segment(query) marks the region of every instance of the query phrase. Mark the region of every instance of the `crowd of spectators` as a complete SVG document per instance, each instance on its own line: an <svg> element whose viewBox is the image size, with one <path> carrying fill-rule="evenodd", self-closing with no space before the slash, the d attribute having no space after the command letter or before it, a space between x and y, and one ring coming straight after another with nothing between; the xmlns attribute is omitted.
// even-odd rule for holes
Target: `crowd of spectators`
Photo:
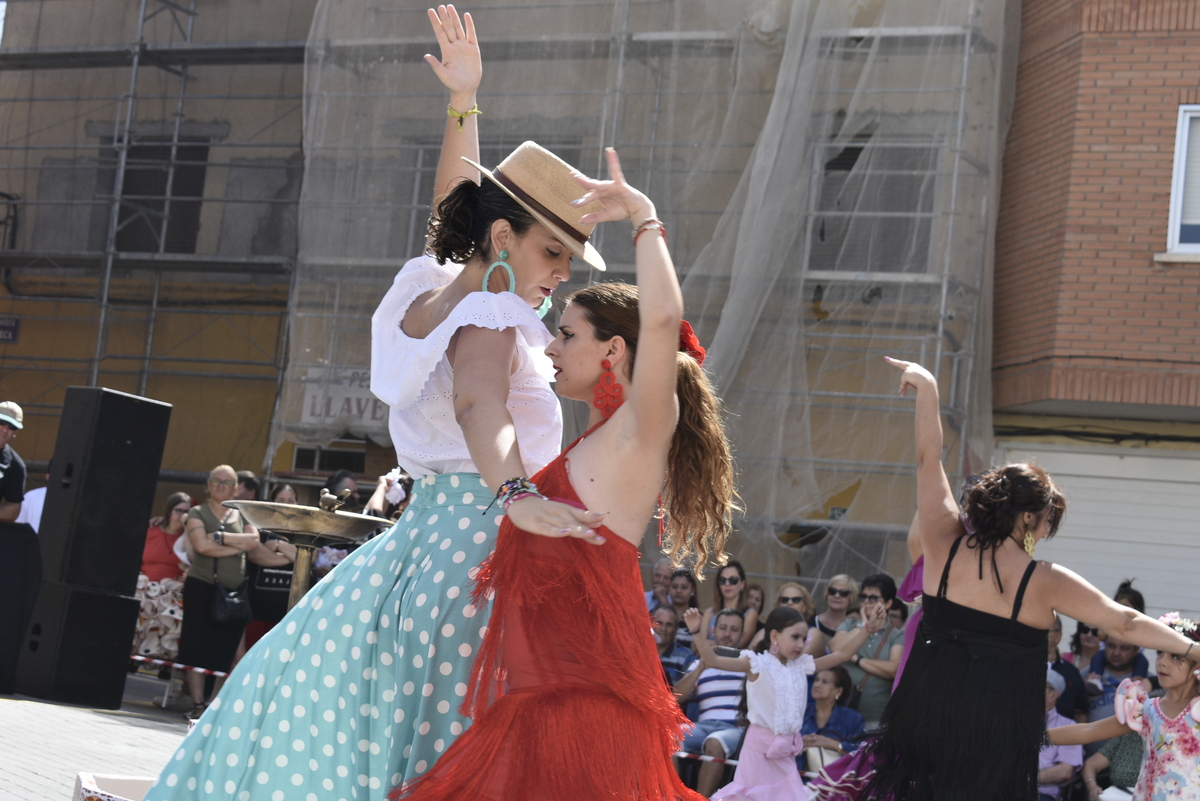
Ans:
<svg viewBox="0 0 1200 801"><path fill-rule="evenodd" d="M811 776L829 762L856 751L876 726L889 700L903 651L910 607L897 597L896 579L882 572L858 579L840 574L826 581L803 580L781 583L773 599L760 584L748 583L744 565L733 560L717 572L699 636L708 636L726 656L759 643L761 626L771 608L789 607L798 611L810 626L805 652L817 658L833 651L881 604L891 625L867 638L844 665L817 671L811 678L803 728L804 750L796 760L798 772ZM697 604L697 580L689 569L673 570L665 558L654 565L646 598L665 676L691 723L684 733L682 751L719 760L737 760L747 722L737 714L746 676L705 665L681 617ZM1098 720L1113 715L1116 687L1126 678L1141 679L1152 692L1156 686L1146 657L1138 648L1081 621L1063 652L1063 621L1057 618L1048 636L1046 695L1047 728ZM1046 746L1039 764L1039 801L1078 801L1130 797L1120 793L1136 784L1142 756L1142 742L1136 732L1089 746ZM733 776L723 761L679 760L680 773L701 795L710 796ZM1145 601L1130 582L1123 582L1113 599L1144 612ZM823 586L823 608L819 608L809 588Z"/></svg>

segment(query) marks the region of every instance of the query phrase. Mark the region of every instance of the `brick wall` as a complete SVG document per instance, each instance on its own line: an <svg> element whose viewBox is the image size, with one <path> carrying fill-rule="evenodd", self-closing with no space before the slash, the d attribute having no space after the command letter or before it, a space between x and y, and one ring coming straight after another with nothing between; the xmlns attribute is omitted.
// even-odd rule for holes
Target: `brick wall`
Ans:
<svg viewBox="0 0 1200 801"><path fill-rule="evenodd" d="M1200 0L1025 0L1014 119L1005 151L995 270L994 404L999 409L1042 400L1189 405L1200 402L1200 264L1155 264L1153 255L1165 250L1178 105L1200 102Z"/></svg>

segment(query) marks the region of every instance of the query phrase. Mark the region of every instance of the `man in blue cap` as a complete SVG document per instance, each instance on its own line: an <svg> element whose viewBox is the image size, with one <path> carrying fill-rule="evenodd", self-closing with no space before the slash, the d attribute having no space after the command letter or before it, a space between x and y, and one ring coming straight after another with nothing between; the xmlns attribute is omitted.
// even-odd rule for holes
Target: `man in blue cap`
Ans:
<svg viewBox="0 0 1200 801"><path fill-rule="evenodd" d="M23 500L26 475L25 463L9 444L18 430L23 428L23 411L19 405L11 401L0 402L0 522L14 522L20 513Z"/></svg>

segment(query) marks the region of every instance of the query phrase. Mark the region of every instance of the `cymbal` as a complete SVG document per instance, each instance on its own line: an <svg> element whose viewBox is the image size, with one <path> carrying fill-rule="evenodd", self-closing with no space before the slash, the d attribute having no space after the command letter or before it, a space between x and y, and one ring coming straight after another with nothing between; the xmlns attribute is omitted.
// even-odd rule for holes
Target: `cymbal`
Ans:
<svg viewBox="0 0 1200 801"><path fill-rule="evenodd" d="M302 534L340 540L362 541L370 534L382 528L388 527L393 524L384 518L339 511L328 511L314 507L258 501L231 500L223 502L222 506L238 509L250 524L261 530L282 534Z"/></svg>

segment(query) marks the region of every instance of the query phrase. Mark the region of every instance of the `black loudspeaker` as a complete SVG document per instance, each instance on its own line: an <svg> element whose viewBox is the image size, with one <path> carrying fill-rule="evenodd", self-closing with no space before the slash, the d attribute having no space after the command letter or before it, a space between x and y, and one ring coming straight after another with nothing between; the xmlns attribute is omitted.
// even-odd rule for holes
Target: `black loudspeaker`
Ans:
<svg viewBox="0 0 1200 801"><path fill-rule="evenodd" d="M120 709L140 605L136 599L46 581L42 583L17 670L17 692L37 698L109 709Z"/></svg>
<svg viewBox="0 0 1200 801"><path fill-rule="evenodd" d="M28 524L0 523L0 551L5 555L0 561L0 694L12 694L15 690L17 664L42 579L42 564L37 534Z"/></svg>
<svg viewBox="0 0 1200 801"><path fill-rule="evenodd" d="M40 528L45 581L131 596L135 591L172 408L170 404L103 388L69 387L66 394Z"/></svg>

